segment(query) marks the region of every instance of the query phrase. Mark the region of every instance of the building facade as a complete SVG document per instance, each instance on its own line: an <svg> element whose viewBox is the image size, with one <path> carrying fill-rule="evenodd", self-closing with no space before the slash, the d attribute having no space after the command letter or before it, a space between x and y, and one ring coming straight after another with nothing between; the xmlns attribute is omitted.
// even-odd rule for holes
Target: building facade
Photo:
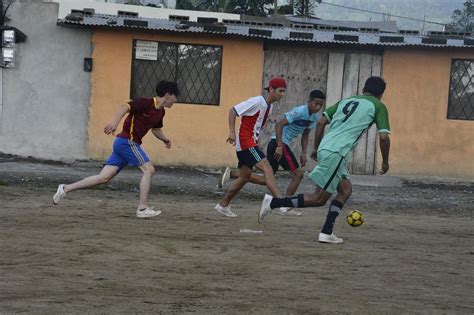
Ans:
<svg viewBox="0 0 474 315"><path fill-rule="evenodd" d="M473 81L474 41L470 35L434 36L382 32L375 29L351 29L329 25L279 24L274 21L246 21L220 16L190 17L183 11L168 12L168 19L163 19L115 14L102 15L99 11L80 12L69 16L61 10L61 4L26 1L12 6L18 16L25 13L42 20L41 24L20 22L16 25L30 37L19 48L18 66L14 69L4 69L4 87L2 133L0 137L0 152L60 160L79 158L104 159L110 153L113 137L103 135L103 126L109 122L117 106L136 96L152 96L154 86L159 79L175 79L183 92L178 103L166 113L164 131L174 142L173 150L164 150L151 135L144 138L144 146L154 162L163 165L214 167L236 164L234 149L226 144L228 111L233 105L251 96L259 95L272 76L283 76L288 82L287 96L274 107L275 117L294 106L305 102L310 91L317 88L327 92L329 106L341 98L360 93L365 79L371 75L382 75L389 85L383 99L389 110L392 130L391 173L396 174L474 178L474 135ZM372 127L351 155L350 171L357 174L375 174L381 165L377 150L376 129ZM275 127L271 121L263 132L261 145L264 147ZM51 140L59 138L69 139L62 146ZM23 130L15 133L15 126L22 126ZM18 90L30 91L20 96ZM25 135L18 138L11 136L18 133ZM133 6L127 6L128 11L133 11ZM24 114L15 116L16 110ZM59 18L57 26L54 14Z"/></svg>

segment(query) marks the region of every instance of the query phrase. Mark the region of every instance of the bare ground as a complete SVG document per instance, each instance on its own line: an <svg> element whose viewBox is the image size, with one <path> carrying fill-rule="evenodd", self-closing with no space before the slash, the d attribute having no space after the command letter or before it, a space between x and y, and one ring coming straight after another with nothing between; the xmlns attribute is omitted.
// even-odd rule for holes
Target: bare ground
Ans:
<svg viewBox="0 0 474 315"><path fill-rule="evenodd" d="M209 187L210 176L196 176L196 182L179 185L160 181L160 170L151 195L152 203L164 213L155 219L139 220L134 215L138 194L134 188L118 182L109 187L72 193L59 206L52 206L51 199L60 176L31 175L31 169L19 174L0 169L0 313L193 313L363 313L474 314L474 264L473 194L472 186L426 185L405 181L402 187L378 187L356 186L351 200L344 210L359 209L364 213L366 221L360 228L352 228L339 218L335 232L346 241L341 245L325 245L314 241L328 208L308 208L302 217L284 217L273 215L261 225L257 223L256 216L263 190L250 185L232 204L239 217L230 219L218 216L212 208L221 194ZM241 228L263 230L262 234L240 233ZM170 176L179 179L187 176L180 173Z"/></svg>

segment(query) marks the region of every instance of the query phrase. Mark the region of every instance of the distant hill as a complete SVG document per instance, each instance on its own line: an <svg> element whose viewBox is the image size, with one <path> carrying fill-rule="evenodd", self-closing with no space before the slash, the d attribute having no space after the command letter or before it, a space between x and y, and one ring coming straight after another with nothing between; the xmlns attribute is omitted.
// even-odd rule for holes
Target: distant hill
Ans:
<svg viewBox="0 0 474 315"><path fill-rule="evenodd" d="M427 20L442 23L449 23L454 10L462 8L465 0L323 0L326 2L351 7L368 10L421 19L425 16ZM324 4L320 4L316 9L316 16L322 19L347 20L369 20L378 21L382 20L383 16L374 14L351 10ZM391 20L395 20L400 29L408 29L421 30L423 27L423 23L419 22L396 18L392 17ZM441 30L443 26L425 23L424 30Z"/></svg>

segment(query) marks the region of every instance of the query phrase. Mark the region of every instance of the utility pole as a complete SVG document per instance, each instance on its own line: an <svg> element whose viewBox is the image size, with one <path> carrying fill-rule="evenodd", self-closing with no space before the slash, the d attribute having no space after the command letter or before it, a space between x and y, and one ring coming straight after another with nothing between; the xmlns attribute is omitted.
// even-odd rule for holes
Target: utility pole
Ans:
<svg viewBox="0 0 474 315"><path fill-rule="evenodd" d="M424 34L425 24L426 19L426 15L423 16L423 21L422 25L421 34Z"/></svg>

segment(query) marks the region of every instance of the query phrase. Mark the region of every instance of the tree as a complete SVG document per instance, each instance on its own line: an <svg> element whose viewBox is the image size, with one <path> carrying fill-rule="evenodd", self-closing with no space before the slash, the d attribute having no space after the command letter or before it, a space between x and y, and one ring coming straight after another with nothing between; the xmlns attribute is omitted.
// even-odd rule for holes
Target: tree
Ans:
<svg viewBox="0 0 474 315"><path fill-rule="evenodd" d="M462 32L470 32L474 31L474 4L473 0L469 0L463 3L464 8L461 10L454 10L452 17L452 23L446 26L448 30Z"/></svg>
<svg viewBox="0 0 474 315"><path fill-rule="evenodd" d="M257 16L266 16L268 8L273 4L274 0L253 0L255 1L247 0L231 0L228 4L225 9L226 12L230 13L246 15Z"/></svg>
<svg viewBox="0 0 474 315"><path fill-rule="evenodd" d="M320 0L295 0L294 3L294 14L297 15L301 16L310 17L314 16L316 6L318 5L315 3L319 3L322 1Z"/></svg>
<svg viewBox="0 0 474 315"><path fill-rule="evenodd" d="M221 0L198 0L196 5L196 9L200 11L211 11L215 12L219 11L220 5Z"/></svg>
<svg viewBox="0 0 474 315"><path fill-rule="evenodd" d="M283 5L285 6L280 6L278 9L278 13L284 15L293 15L294 11L293 6L287 5Z"/></svg>
<svg viewBox="0 0 474 315"><path fill-rule="evenodd" d="M194 4L192 0L177 0L176 3L176 9L189 10L197 10L195 5Z"/></svg>

